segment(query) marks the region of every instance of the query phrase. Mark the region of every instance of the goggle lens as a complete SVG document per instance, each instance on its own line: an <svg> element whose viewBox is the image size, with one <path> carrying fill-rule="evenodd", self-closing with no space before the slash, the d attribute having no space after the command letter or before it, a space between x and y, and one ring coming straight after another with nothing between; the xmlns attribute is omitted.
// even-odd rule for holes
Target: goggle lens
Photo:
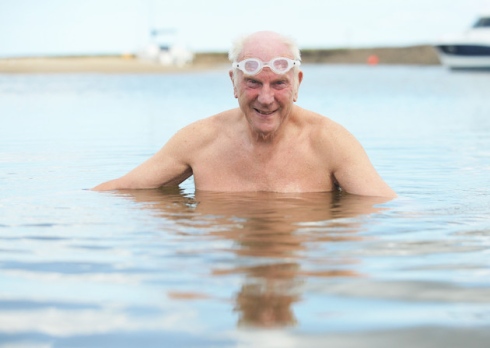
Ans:
<svg viewBox="0 0 490 348"><path fill-rule="evenodd" d="M259 62L254 60L248 60L244 61L244 69L246 72L250 72L250 73L258 70L261 68Z"/></svg>
<svg viewBox="0 0 490 348"><path fill-rule="evenodd" d="M287 71L288 69L288 61L287 61L283 59L277 59L279 60L275 60L272 62L274 68L279 71Z"/></svg>

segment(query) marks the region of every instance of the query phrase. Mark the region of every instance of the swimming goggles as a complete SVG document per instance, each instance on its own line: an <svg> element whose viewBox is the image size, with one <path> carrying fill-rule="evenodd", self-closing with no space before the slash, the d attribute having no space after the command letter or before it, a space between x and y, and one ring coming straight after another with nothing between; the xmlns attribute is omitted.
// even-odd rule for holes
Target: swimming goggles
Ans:
<svg viewBox="0 0 490 348"><path fill-rule="evenodd" d="M259 73L264 67L269 67L274 73L279 74L283 74L287 73L290 69L296 66L300 66L301 62L298 60L293 60L288 58L282 57L274 58L268 62L263 62L256 58L250 58L243 60L239 62L233 62L232 67L239 69L248 75L255 75Z"/></svg>

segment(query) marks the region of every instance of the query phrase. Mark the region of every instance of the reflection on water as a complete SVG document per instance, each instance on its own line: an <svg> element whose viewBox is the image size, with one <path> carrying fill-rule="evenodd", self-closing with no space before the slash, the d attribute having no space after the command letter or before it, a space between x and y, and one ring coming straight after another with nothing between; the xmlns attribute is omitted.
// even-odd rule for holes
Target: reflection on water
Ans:
<svg viewBox="0 0 490 348"><path fill-rule="evenodd" d="M379 212L383 209L374 205L386 202L385 198L356 196L339 192L282 194L265 192L239 193L225 193L196 191L195 196L186 195L180 188L167 188L158 190L134 190L118 191L120 195L140 203L139 208L151 210L154 215L176 221L175 232L185 234L190 228L198 226L202 231L206 231L202 236L231 242L232 247L226 250L240 256L252 257L251 265L243 265L239 262L233 262L226 268L214 268L209 272L214 276L222 276L232 274L244 274L243 282L235 298L235 309L239 314L238 325L265 327L270 327L294 325L296 321L292 307L294 303L301 300L301 285L306 277L354 277L360 275L347 267L356 260L330 260L323 258L313 261L321 265L316 269L306 269L304 262L307 258L311 262L310 249L319 247L323 244L362 239L357 233L363 228L358 216ZM181 294L180 298L197 298L197 294L185 296ZM206 251L210 253L225 251L222 249ZM172 293L173 298L180 296Z"/></svg>
<svg viewBox="0 0 490 348"><path fill-rule="evenodd" d="M196 192L190 179L178 189L100 193L85 189L126 172L156 152L175 131L194 120L236 106L226 69L188 74L147 75L0 75L0 347L124 347L383 347L489 347L490 335L490 109L488 98L490 74L452 73L438 67L305 65L299 105L328 116L346 126L361 141L380 174L400 196L391 202L335 193L313 194L277 194L261 193L227 194Z"/></svg>

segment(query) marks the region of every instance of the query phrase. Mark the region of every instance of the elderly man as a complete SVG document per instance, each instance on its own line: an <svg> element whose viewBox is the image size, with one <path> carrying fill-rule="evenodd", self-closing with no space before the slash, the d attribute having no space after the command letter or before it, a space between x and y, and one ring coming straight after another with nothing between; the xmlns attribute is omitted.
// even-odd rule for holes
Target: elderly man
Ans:
<svg viewBox="0 0 490 348"><path fill-rule="evenodd" d="M300 51L290 39L273 32L257 32L237 41L231 50L229 56L233 63L229 74L233 84L234 95L238 100L239 108L229 110L193 123L176 133L159 152L124 176L98 185L93 190L146 189L179 184L193 174L196 190L220 191L327 192L339 188L349 193L368 196L395 197L395 193L379 176L359 142L342 126L323 116L295 105L303 73L300 69Z"/></svg>

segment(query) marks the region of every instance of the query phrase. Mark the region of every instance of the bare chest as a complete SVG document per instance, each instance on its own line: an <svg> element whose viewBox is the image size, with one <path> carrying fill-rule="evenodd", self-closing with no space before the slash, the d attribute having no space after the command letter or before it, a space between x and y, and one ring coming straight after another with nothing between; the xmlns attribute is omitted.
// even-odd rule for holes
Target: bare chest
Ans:
<svg viewBox="0 0 490 348"><path fill-rule="evenodd" d="M333 182L327 161L305 144L294 146L284 146L273 151L254 151L241 147L235 147L231 150L226 148L216 148L211 151L203 151L199 158L192 167L196 188L201 190L224 191L264 191L287 192L304 192L331 191L333 187Z"/></svg>

